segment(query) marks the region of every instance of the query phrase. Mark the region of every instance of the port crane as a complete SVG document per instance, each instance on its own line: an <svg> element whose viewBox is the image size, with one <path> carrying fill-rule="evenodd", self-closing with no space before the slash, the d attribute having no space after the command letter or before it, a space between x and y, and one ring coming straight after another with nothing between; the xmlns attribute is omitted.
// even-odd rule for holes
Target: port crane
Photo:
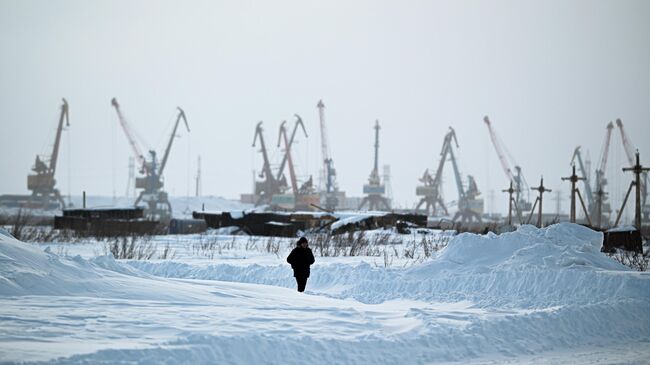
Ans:
<svg viewBox="0 0 650 365"><path fill-rule="evenodd" d="M37 155L32 170L35 174L29 174L27 182L28 188L32 193L27 202L27 206L32 208L49 209L54 209L58 208L65 209L66 205L60 194L59 190L55 188L56 183L55 176L58 159L61 138L65 120L65 127L69 127L69 105L64 97L60 109L59 119L52 152L49 159L49 165L46 159L44 159Z"/></svg>
<svg viewBox="0 0 650 365"><path fill-rule="evenodd" d="M523 212L531 210L531 203L522 196L524 191L528 192L526 181L522 173L521 167L514 163L514 172L504 153L504 149L487 115L483 119L488 129L491 141L498 156L501 166L509 181L512 182L514 189L514 200L512 200L510 204L514 203L517 216L520 223L523 223Z"/></svg>
<svg viewBox="0 0 650 365"><path fill-rule="evenodd" d="M141 202L145 203L144 211L147 218L151 220L156 220L162 222L168 222L171 218L172 212L172 208L168 198L168 194L163 189L163 173L169 157L171 149L180 122L182 119L188 132L190 129L184 111L179 107L177 107L178 113L173 129L163 155L162 161L158 164L157 153L153 150L149 150L149 160L146 159L134 137L133 130L122 112L119 104L114 97L111 102L116 111L121 126L128 140L140 172L145 177L136 177L136 189L143 189L138 196L134 204L135 208L139 206Z"/></svg>
<svg viewBox="0 0 650 365"><path fill-rule="evenodd" d="M281 181L284 177L284 167L288 164L292 193L291 198L287 199L287 195L274 196L272 200L287 207L299 210L312 210L310 203L319 204L319 197L315 193L313 186L313 180L310 178L299 187L291 153L291 149L293 145L299 127L301 128L305 136L308 137L304 124L300 116L296 114L296 122L290 138L288 134L285 120L281 125L279 131L277 147L280 147L282 142L284 142L284 155L277 173L276 180Z"/></svg>
<svg viewBox="0 0 650 365"><path fill-rule="evenodd" d="M320 99L316 107L319 109L319 114L321 138L321 149L323 165L322 172L325 182L325 188L322 193L325 207L328 210L335 210L339 203L337 195L338 191L338 187L336 179L336 172L333 166L333 162L329 148L324 112L325 106Z"/></svg>
<svg viewBox="0 0 650 365"><path fill-rule="evenodd" d="M385 196L385 185L381 183L378 168L379 135L380 126L377 120L375 126L374 162L373 169L369 177L368 184L364 184L363 189L363 193L367 195L362 200L358 208L360 210L367 204L369 210L375 210L383 208L383 209L388 211L391 209L389 200Z"/></svg>
<svg viewBox="0 0 650 365"><path fill-rule="evenodd" d="M460 220L465 223L473 221L482 222L481 216L483 212L483 200L478 198L480 192L473 176L468 175L468 185L467 189L464 188L461 175L453 149L453 145L459 148L455 130L449 126L449 131L444 137L438 165L434 176L432 176L427 169L419 180L424 184L416 188L416 195L422 197L416 207L416 213L424 204L426 213L434 216L442 214L450 215L442 197L442 181L444 165L448 160L451 161L458 194L458 199L457 203L458 209L453 218L454 221Z"/></svg>
<svg viewBox="0 0 650 365"><path fill-rule="evenodd" d="M256 206L263 204L271 204L273 196L284 193L287 185L283 174L281 180L276 179L275 175L273 174L264 138L263 130L262 126L263 122L261 121L257 123L252 147L255 147L258 140L260 144L260 152L262 153L263 161L263 166L261 171L258 176L263 181L255 181L255 196L257 197L255 203Z"/></svg>
<svg viewBox="0 0 650 365"><path fill-rule="evenodd" d="M595 224L600 227L603 220L609 222L611 211L611 207L607 200L607 196L606 189L607 181L605 176L613 126L611 122L606 127L606 132L600 156L599 163L594 175L595 179L591 179L588 169L582 159L580 146L576 147L571 162L573 166L576 160L581 173L580 179L583 182L587 201L587 205L588 215Z"/></svg>

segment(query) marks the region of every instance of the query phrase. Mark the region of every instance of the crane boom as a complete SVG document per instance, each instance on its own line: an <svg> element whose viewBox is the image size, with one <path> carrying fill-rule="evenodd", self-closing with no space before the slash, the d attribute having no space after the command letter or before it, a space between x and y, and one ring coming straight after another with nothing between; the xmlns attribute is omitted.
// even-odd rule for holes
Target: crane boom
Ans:
<svg viewBox="0 0 650 365"><path fill-rule="evenodd" d="M604 173L606 170L606 166L608 161L608 157L613 125L612 121L607 125L607 129L600 161L598 170Z"/></svg>
<svg viewBox="0 0 650 365"><path fill-rule="evenodd" d="M64 118L66 122L66 126L69 126L68 104L66 99L62 97L61 111L54 144L53 149L50 160L49 172L54 176L56 169L57 164L60 145L61 136L63 128L63 124Z"/></svg>
<svg viewBox="0 0 650 365"><path fill-rule="evenodd" d="M255 147L256 140L259 138L261 146L261 151L263 156L264 164L263 169L263 173L267 180L274 179L273 173L272 173L266 147L263 136L262 129L261 124L262 126L262 121L257 123L254 139L252 146Z"/></svg>
<svg viewBox="0 0 650 365"><path fill-rule="evenodd" d="M179 123L181 119L183 120L185 125L188 132L191 132L184 112L180 107L177 107L179 113L176 120L175 124L168 143L161 163L159 169L158 175L161 176L163 172L167 162L170 152L171 148Z"/></svg>
<svg viewBox="0 0 650 365"><path fill-rule="evenodd" d="M126 135L130 145L133 153L140 167L141 172L145 172L148 168L145 162L145 158L140 149L134 138L130 127L126 119L123 115L120 108L119 104L115 97L111 101L112 106L114 107L117 113L120 124Z"/></svg>
<svg viewBox="0 0 650 365"><path fill-rule="evenodd" d="M456 182L457 190L458 190L459 200L465 198L465 192L462 184L462 180L455 156L451 147L452 146L448 146L448 151L452 165ZM449 132L455 141L458 148L458 145L454 129L450 127L450 132Z"/></svg>
<svg viewBox="0 0 650 365"><path fill-rule="evenodd" d="M292 189L294 195L298 195L297 177L296 176L294 167L291 155L291 144L288 138L286 128L286 121L283 121L280 127L279 131L278 142L277 146L280 147L281 139L283 139L285 144L285 154L287 162L289 166L289 170ZM278 176L279 180L281 176Z"/></svg>
<svg viewBox="0 0 650 365"><path fill-rule="evenodd" d="M616 119L616 123L619 128L625 152L629 162L630 166L635 166L635 151L632 143L624 129L623 123L622 123L621 119Z"/></svg>
<svg viewBox="0 0 650 365"><path fill-rule="evenodd" d="M492 127L488 116L484 116L484 121L488 128L490 136L490 138L495 149L499 159L502 167L506 175L510 181L516 184L515 178L504 154L495 132Z"/></svg>
<svg viewBox="0 0 650 365"><path fill-rule="evenodd" d="M295 114L296 119L297 118L293 131L289 140L289 144L285 146L288 152L290 150L294 142L295 136L299 127L301 127L306 137L308 137L303 121L299 115ZM285 153L278 169L277 178L275 179L280 180L284 170L287 161L290 155ZM278 148L280 144L280 135L278 138Z"/></svg>
<svg viewBox="0 0 650 365"><path fill-rule="evenodd" d="M324 171L327 171L327 160L330 159L330 156L328 144L328 139L325 121L324 108L326 107L320 99L317 105L319 112L320 127L321 137L321 150L323 163L323 167Z"/></svg>

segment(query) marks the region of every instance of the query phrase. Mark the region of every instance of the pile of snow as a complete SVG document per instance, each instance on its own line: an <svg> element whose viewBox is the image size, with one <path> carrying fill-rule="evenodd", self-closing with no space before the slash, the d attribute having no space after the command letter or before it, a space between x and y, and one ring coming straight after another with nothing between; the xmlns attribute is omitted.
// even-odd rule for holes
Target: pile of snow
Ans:
<svg viewBox="0 0 650 365"><path fill-rule="evenodd" d="M321 260L313 267L306 294L296 293L291 271L282 256L277 258L277 265L207 264L170 261L116 261L109 255L89 259L60 257L51 252L0 233L0 361L57 360L62 363L140 362L241 363L404 363L465 362L482 358L499 363L517 357L538 358L549 351L561 361L572 363L571 352L590 353L593 348L620 349L604 363L634 361L644 357L629 357L629 346L650 356L644 344L650 341L650 275L631 271L600 253L601 234L574 224L559 224L543 229L526 226L502 235L457 235L438 255L426 263L408 268L381 268L371 264ZM597 357L586 357L588 362L603 360Z"/></svg>

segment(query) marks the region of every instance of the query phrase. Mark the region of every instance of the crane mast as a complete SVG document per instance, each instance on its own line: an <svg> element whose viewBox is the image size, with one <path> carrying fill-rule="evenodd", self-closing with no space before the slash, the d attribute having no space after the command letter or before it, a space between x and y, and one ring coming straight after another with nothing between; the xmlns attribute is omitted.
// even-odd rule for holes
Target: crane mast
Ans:
<svg viewBox="0 0 650 365"><path fill-rule="evenodd" d="M360 211L367 203L370 210L375 210L381 207L385 210L390 210L390 204L388 199L384 195L386 191L385 185L381 184L381 182L378 170L379 135L380 126L377 119L374 127L375 131L374 158L373 169L369 177L368 184L364 184L363 189L363 193L367 195L362 200L358 208Z"/></svg>

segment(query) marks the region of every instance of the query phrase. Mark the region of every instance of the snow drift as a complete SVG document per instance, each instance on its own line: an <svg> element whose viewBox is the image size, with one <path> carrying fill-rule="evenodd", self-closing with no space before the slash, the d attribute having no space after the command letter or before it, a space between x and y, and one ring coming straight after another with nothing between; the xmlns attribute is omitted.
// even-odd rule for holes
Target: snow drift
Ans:
<svg viewBox="0 0 650 365"><path fill-rule="evenodd" d="M436 257L423 264L406 269L377 267L371 264L319 263L313 268L307 295L295 293L290 268L279 257L276 265L229 265L164 261L120 262L107 255L89 259L60 257L51 252L0 234L0 330L0 362L42 360L63 363L159 362L226 363L397 363L412 364L479 359L501 360L553 352L565 354L630 346L641 351L650 339L650 274L632 272L600 253L601 234L573 224L559 224L543 229L526 226L514 232L498 235L457 235ZM629 347L604 362L626 362ZM601 360L597 357L585 357L586 362Z"/></svg>

